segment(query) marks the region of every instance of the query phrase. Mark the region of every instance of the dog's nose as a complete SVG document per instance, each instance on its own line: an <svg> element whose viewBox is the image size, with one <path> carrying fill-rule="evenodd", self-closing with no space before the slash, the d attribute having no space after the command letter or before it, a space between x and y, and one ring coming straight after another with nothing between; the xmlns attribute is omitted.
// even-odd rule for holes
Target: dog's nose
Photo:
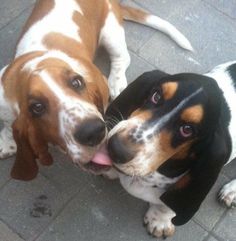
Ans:
<svg viewBox="0 0 236 241"><path fill-rule="evenodd" d="M108 151L110 156L114 163L120 164L124 164L133 159L134 155L131 151L126 145L119 137L117 134L115 134L109 139L108 144Z"/></svg>
<svg viewBox="0 0 236 241"><path fill-rule="evenodd" d="M102 120L98 118L96 118L92 119L86 120L80 124L74 135L74 137L80 144L88 146L95 146L101 143L101 142L104 138L106 133L106 129L105 124Z"/></svg>

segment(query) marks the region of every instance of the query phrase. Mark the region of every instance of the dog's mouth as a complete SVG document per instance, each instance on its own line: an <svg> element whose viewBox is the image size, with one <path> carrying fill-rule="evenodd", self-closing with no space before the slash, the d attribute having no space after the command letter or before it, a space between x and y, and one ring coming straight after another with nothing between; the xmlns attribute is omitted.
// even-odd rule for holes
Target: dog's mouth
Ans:
<svg viewBox="0 0 236 241"><path fill-rule="evenodd" d="M106 147L106 144L105 144L101 146L101 147L96 153L93 157L90 162L83 166L87 169L87 170L97 175L98 175L108 170L112 167L112 161L108 154Z"/></svg>

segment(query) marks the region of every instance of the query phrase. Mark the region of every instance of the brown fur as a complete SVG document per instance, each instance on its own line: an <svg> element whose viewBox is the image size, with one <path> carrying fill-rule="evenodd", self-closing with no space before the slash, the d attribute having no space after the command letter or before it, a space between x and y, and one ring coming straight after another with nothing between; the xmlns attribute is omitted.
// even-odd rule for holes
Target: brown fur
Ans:
<svg viewBox="0 0 236 241"><path fill-rule="evenodd" d="M178 88L178 83L176 82L168 82L164 84L163 83L162 87L164 99L167 100L172 99L175 94Z"/></svg>
<svg viewBox="0 0 236 241"><path fill-rule="evenodd" d="M190 107L184 110L182 114L181 113L181 118L183 121L192 123L196 123L196 124L201 122L203 118L204 114L204 111L202 106L200 105L197 105Z"/></svg>

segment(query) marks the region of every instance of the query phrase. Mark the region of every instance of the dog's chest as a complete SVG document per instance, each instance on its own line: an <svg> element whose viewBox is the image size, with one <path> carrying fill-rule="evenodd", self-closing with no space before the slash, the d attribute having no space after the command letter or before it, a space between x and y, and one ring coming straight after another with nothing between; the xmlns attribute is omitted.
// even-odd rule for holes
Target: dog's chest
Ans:
<svg viewBox="0 0 236 241"><path fill-rule="evenodd" d="M169 186L177 181L180 177L173 178L169 178L157 172L154 173L149 175L145 177L132 177L124 175L119 173L119 176L121 184L126 190L128 192L132 195L145 201L153 203L158 203L159 201L159 197L166 191Z"/></svg>

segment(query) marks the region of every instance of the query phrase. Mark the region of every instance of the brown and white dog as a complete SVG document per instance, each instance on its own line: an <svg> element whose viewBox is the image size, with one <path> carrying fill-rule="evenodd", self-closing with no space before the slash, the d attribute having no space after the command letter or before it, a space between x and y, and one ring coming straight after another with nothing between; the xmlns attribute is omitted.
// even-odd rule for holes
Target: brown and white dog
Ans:
<svg viewBox="0 0 236 241"><path fill-rule="evenodd" d="M112 97L117 96L127 85L125 73L130 61L129 55L125 41L125 36L122 24L123 18L145 24L160 30L170 35L181 47L191 50L191 45L183 35L169 23L159 18L131 8L122 6L112 0L38 0L31 15L26 24L17 46L14 60L0 71L0 114L5 126L0 134L0 158L5 158L16 153L16 159L11 173L14 178L25 180L29 180L35 177L38 171L36 158L44 165L52 164L52 158L48 151L48 144L57 145L69 154L74 162L83 166L89 162L106 137L106 129L103 117L103 113L107 106L109 97L109 89ZM98 45L103 45L110 55L111 67L108 83L106 79L93 63L93 58Z"/></svg>

